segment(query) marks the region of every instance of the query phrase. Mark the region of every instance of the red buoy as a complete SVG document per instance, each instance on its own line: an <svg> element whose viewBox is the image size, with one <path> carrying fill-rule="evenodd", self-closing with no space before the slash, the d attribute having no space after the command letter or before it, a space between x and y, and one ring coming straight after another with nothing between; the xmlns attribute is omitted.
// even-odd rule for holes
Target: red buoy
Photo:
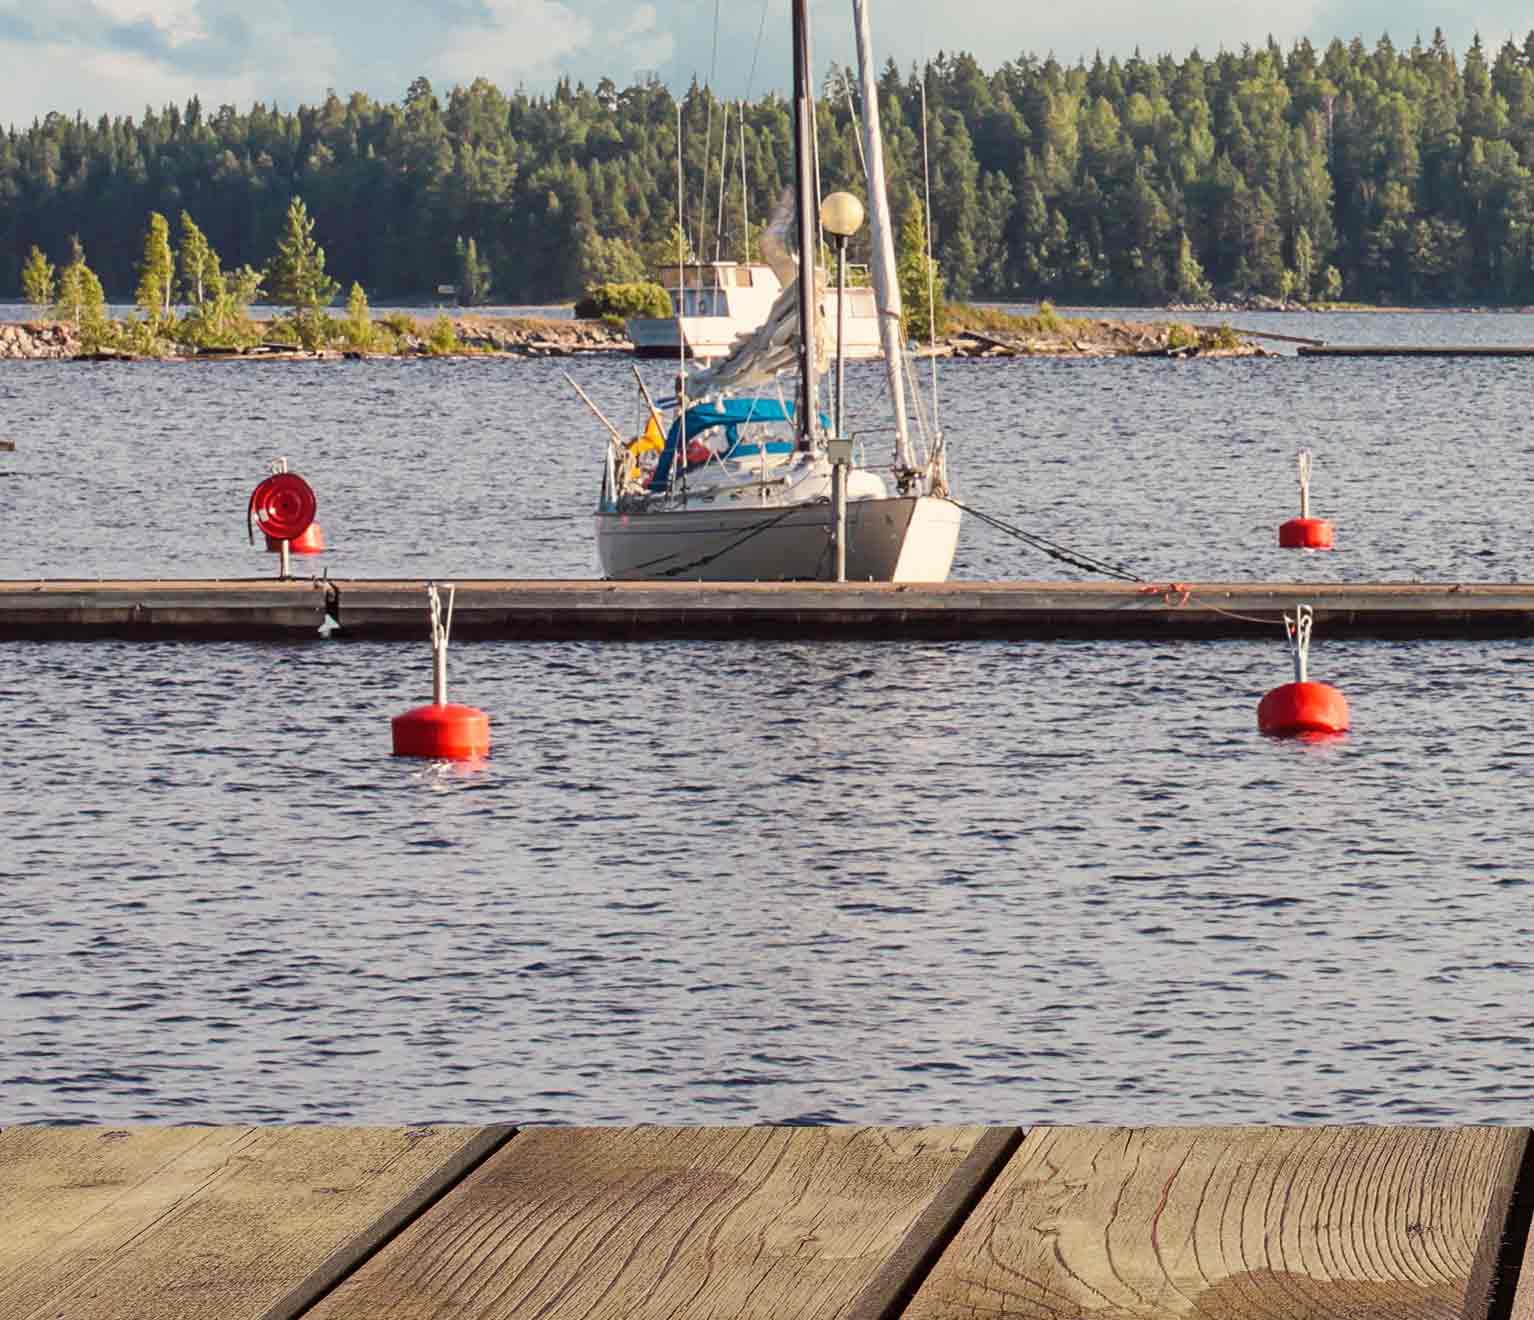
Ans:
<svg viewBox="0 0 1534 1320"><path fill-rule="evenodd" d="M322 528L317 522L311 522L298 537L291 540L289 547L291 553L301 555L315 555L325 552L326 545ZM266 549L270 552L279 552L281 545L281 541L267 534L266 539Z"/></svg>
<svg viewBox="0 0 1534 1320"><path fill-rule="evenodd" d="M1258 706L1258 727L1262 733L1278 737L1299 737L1342 734L1348 730L1350 717L1346 697L1335 688L1321 682L1307 681L1287 683L1269 692Z"/></svg>
<svg viewBox="0 0 1534 1320"><path fill-rule="evenodd" d="M1297 517L1289 520L1280 526L1278 540L1280 548L1334 549L1334 529L1329 521L1307 517Z"/></svg>
<svg viewBox="0 0 1534 1320"><path fill-rule="evenodd" d="M442 614L440 598L436 584L428 584L433 655L433 702L391 719L394 756L449 760L481 760L488 756L490 745L489 719L485 713L472 707L447 703L446 697L446 655L449 638L455 588L450 585L446 618Z"/></svg>
<svg viewBox="0 0 1534 1320"><path fill-rule="evenodd" d="M1333 549L1334 531L1330 522L1310 516L1309 485L1312 454L1307 450L1299 452L1298 461L1300 496L1300 515L1280 525L1277 542L1281 548L1295 548L1311 550Z"/></svg>
<svg viewBox="0 0 1534 1320"><path fill-rule="evenodd" d="M490 748L489 718L485 713L475 708L456 704L432 704L414 709L391 720L394 756L451 760L479 760L488 756Z"/></svg>
<svg viewBox="0 0 1534 1320"><path fill-rule="evenodd" d="M1340 691L1328 684L1308 680L1308 652L1314 613L1309 605L1299 605L1294 616L1284 615L1284 622L1293 657L1295 679L1265 694L1258 706L1258 726L1261 733L1277 737L1295 737L1307 740L1341 735L1349 729L1350 719L1347 701Z"/></svg>

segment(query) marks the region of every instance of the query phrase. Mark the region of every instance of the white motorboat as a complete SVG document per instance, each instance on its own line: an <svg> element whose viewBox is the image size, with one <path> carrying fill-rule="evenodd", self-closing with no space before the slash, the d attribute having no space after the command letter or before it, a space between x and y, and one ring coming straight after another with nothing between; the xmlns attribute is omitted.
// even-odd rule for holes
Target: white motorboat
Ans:
<svg viewBox="0 0 1534 1320"><path fill-rule="evenodd" d="M663 318L630 318L624 323L636 356L711 361L726 356L738 340L757 330L766 321L783 287L770 263L717 261L662 273L659 280L671 299L674 315ZM843 352L850 359L872 359L882 353L873 289L856 287L845 290L846 328ZM835 303L823 296L820 308L823 318L835 319Z"/></svg>

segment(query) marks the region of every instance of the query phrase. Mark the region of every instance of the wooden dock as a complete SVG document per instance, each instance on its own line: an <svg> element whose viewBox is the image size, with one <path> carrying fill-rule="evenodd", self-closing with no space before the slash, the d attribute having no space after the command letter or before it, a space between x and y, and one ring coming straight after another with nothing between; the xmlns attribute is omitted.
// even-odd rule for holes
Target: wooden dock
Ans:
<svg viewBox="0 0 1534 1320"><path fill-rule="evenodd" d="M14 1127L0 1134L0 1317L16 1320L918 1320L1532 1320L1534 1308L1529 1232L1534 1185L1528 1128L1321 1127L999 1127L420 1127L411 1129Z"/></svg>
<svg viewBox="0 0 1534 1320"><path fill-rule="evenodd" d="M1534 357L1534 346L1516 345L1403 346L1395 345L1310 345L1297 348L1297 355L1308 357L1411 357L1444 358L1483 357L1500 358Z"/></svg>
<svg viewBox="0 0 1534 1320"><path fill-rule="evenodd" d="M1160 640L1269 634L1298 603L1311 604L1324 635L1400 637L1524 636L1534 632L1534 585L1453 583L1165 583L1022 582L717 584L551 580L457 582L454 637L531 640L696 638L881 639L1057 639L1110 637ZM0 582L0 639L318 639L329 618L342 638L419 640L429 635L424 581L250 579L195 581Z"/></svg>

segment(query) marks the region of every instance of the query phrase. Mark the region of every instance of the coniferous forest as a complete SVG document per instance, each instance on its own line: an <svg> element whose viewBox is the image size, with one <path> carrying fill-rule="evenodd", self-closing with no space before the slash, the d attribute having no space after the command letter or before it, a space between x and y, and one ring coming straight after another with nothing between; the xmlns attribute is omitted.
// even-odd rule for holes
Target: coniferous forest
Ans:
<svg viewBox="0 0 1534 1320"><path fill-rule="evenodd" d="M1237 293L1406 304L1534 304L1534 36L1489 55L1477 39L1461 57L1437 34L1431 42L1268 46L1219 55L1098 60L1072 67L1026 55L987 72L971 55L939 56L919 73L886 66L880 95L895 215L921 204L924 96L935 249L949 297L1153 304ZM93 123L56 113L0 135L0 288L16 290L31 246L62 264L77 238L109 294L120 298L138 282L148 215L190 215L227 268L266 267L282 233L291 199L302 197L334 279L378 297L422 298L451 283L478 301L531 302L568 298L594 282L640 280L677 255L676 100L660 83L560 85L549 95L506 94L483 79L441 95L417 78L398 105L336 95L292 113L191 103ZM694 85L681 102L685 240L692 256L739 257L744 229L757 231L789 178L791 112L781 94L728 104ZM860 191L856 89L833 67L818 109L818 141L824 186Z"/></svg>

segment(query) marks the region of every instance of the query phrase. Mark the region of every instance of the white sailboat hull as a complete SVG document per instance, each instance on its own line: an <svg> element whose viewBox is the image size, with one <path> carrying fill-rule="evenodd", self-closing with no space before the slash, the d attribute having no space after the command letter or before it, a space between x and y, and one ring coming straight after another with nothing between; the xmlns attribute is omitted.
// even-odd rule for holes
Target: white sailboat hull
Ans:
<svg viewBox="0 0 1534 1320"><path fill-rule="evenodd" d="M701 581L767 581L824 580L832 577L831 504L819 502L784 506L597 513L597 546L603 574L610 579L663 579ZM959 530L961 511L948 500L930 495L851 500L847 506L847 580L855 581L933 582L946 580L952 566Z"/></svg>

